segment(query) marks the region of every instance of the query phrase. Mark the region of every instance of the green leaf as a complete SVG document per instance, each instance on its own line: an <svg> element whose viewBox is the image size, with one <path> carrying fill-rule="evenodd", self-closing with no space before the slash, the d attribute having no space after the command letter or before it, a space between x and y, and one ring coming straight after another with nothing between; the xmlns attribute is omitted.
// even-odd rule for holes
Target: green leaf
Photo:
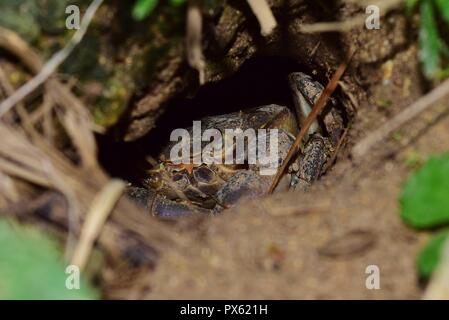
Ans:
<svg viewBox="0 0 449 320"><path fill-rule="evenodd" d="M419 35L419 40L421 51L421 60L423 64L423 70L426 77L430 78L434 77L440 66L440 57L439 53L441 46L441 41L438 32L432 4L430 0L426 0L421 3L420 9L421 15L421 21Z"/></svg>
<svg viewBox="0 0 449 320"><path fill-rule="evenodd" d="M187 1L185 0L170 0L170 4L173 6L178 6L182 5Z"/></svg>
<svg viewBox="0 0 449 320"><path fill-rule="evenodd" d="M417 260L417 264L418 272L421 278L429 278L430 276L438 265L443 247L445 243L449 238L449 230L445 230L432 237L428 244L419 252Z"/></svg>
<svg viewBox="0 0 449 320"><path fill-rule="evenodd" d="M401 210L401 216L406 223L416 228L428 228L440 226L449 223L449 154L430 158L421 169L409 177L402 189L401 200L402 207Z"/></svg>
<svg viewBox="0 0 449 320"><path fill-rule="evenodd" d="M136 4L134 6L133 11L133 15L134 19L138 20L142 20L149 16L153 11L156 7L158 3L158 0L137 0Z"/></svg>
<svg viewBox="0 0 449 320"><path fill-rule="evenodd" d="M406 0L405 3L405 7L407 15L410 15L412 13L416 6L419 0Z"/></svg>
<svg viewBox="0 0 449 320"><path fill-rule="evenodd" d="M23 227L11 222L4 220L0 220L0 299L94 299L99 296L87 283L81 280L79 289L70 290L66 288L66 280L69 275L65 273L65 266L61 256L59 248L56 241L39 231L29 227Z"/></svg>
<svg viewBox="0 0 449 320"><path fill-rule="evenodd" d="M13 30L29 41L34 41L39 38L41 31L41 27L37 22L34 16L28 10L24 11L24 10L21 11L6 7L2 4L0 4L0 26L2 26Z"/></svg>
<svg viewBox="0 0 449 320"><path fill-rule="evenodd" d="M449 22L449 1L447 0L434 0L436 7L438 8L441 15L446 22Z"/></svg>
<svg viewBox="0 0 449 320"><path fill-rule="evenodd" d="M446 67L446 68L439 71L436 76L436 79L441 81L449 77L449 68Z"/></svg>

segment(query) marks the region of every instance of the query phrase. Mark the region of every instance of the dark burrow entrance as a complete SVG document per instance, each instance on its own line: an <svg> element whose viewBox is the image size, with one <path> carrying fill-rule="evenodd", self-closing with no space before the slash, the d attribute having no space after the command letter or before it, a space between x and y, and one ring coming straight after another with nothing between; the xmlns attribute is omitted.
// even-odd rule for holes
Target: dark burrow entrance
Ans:
<svg viewBox="0 0 449 320"><path fill-rule="evenodd" d="M327 79L321 76L307 66L296 62L292 59L278 56L252 58L244 63L240 69L233 75L224 80L201 87L193 98L187 98L183 96L178 96L168 103L164 113L156 122L156 127L145 136L136 141L130 142L117 142L107 135L98 137L99 153L100 162L111 176L118 177L138 185L145 176L145 171L151 167L148 158L156 159L164 147L169 141L170 134L174 129L191 127L193 121L208 116L220 115L270 104L276 104L293 108L293 102L288 81L288 74L292 72L305 72L324 85L327 83Z"/></svg>

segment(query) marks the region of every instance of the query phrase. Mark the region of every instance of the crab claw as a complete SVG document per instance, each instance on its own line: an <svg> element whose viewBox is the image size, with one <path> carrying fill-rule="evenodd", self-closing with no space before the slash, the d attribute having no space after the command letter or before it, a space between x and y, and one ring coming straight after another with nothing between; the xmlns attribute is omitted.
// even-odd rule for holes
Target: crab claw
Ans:
<svg viewBox="0 0 449 320"><path fill-rule="evenodd" d="M324 89L319 83L314 81L310 76L304 73L300 72L296 72L288 75L289 83L292 93L296 111L298 119L298 125L301 125L303 121L307 118L310 113L315 102L319 97ZM310 127L308 131L308 135L311 135L315 133L319 133L320 129L318 122L314 121Z"/></svg>
<svg viewBox="0 0 449 320"><path fill-rule="evenodd" d="M289 74L289 82L293 97L298 118L298 122L299 126L310 113L313 106L317 101L324 90L324 87L318 82L313 80L309 75L300 72L297 72ZM331 138L333 143L336 144L342 134L344 126L344 122L343 118L335 108L330 108L330 110L324 110L321 115L323 121L324 127L320 127L316 120L310 127L308 131L308 135L328 133L327 134ZM332 106L336 106L336 100L330 96L328 104ZM322 129L326 132L321 132Z"/></svg>
<svg viewBox="0 0 449 320"><path fill-rule="evenodd" d="M212 213L212 211L194 206L186 202L169 200L150 189L136 187L132 187L128 189L128 196L132 199L137 203L142 206L149 211L152 215L164 218L174 218L191 215L197 213Z"/></svg>

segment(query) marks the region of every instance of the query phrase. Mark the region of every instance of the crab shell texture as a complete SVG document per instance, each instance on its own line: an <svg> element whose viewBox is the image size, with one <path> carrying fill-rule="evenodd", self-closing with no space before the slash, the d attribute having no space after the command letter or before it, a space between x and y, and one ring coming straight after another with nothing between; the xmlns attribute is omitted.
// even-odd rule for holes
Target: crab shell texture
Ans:
<svg viewBox="0 0 449 320"><path fill-rule="evenodd" d="M260 163L252 164L224 164L224 150L221 154L221 163L207 164L193 164L192 160L190 164L175 164L170 161L170 150L177 142L171 142L162 152L158 165L149 171L148 177L144 182L146 186L165 196L169 199L186 199L203 208L213 208L219 202L230 204L237 200L242 192L251 196L266 194L275 175L259 175L261 167ZM254 129L256 133L255 137L258 138L257 129L278 129L278 154L276 166L280 165L285 158L294 140L298 130L295 115L286 107L272 104L243 111L223 115L208 117L201 119L201 132L210 129L217 129L225 137L225 129L241 129L243 132L248 129ZM190 135L190 145L193 145L193 127L186 129ZM201 150L212 141L201 141ZM270 147L267 139L267 154ZM233 147L235 147L235 141L232 141ZM246 147L245 153L249 152Z"/></svg>

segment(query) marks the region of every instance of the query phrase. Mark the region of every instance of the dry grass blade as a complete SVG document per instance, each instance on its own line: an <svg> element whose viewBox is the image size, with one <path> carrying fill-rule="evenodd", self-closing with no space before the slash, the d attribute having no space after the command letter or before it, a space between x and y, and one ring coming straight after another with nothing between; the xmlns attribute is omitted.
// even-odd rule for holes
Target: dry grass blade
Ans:
<svg viewBox="0 0 449 320"><path fill-rule="evenodd" d="M355 51L351 50L346 59L338 68L334 74L326 87L313 107L309 115L306 119L300 131L282 164L280 168L277 172L275 177L270 187L269 191L270 195L276 187L287 168L293 156L297 153L302 141L308 130L326 104L327 100L332 94L335 90L338 85L340 79L344 73Z"/></svg>
<svg viewBox="0 0 449 320"><path fill-rule="evenodd" d="M89 6L84 15L80 27L75 33L72 38L63 49L54 54L52 58L44 65L40 69L38 74L32 79L26 83L0 104L0 117L10 110L14 106L46 81L66 59L71 54L74 49L82 40L98 8L102 4L103 0L94 0ZM36 65L37 69L39 69L39 65ZM28 59L28 57L23 57L24 59Z"/></svg>
<svg viewBox="0 0 449 320"><path fill-rule="evenodd" d="M0 169L9 175L18 177L26 180L30 180L44 187L54 187L50 177L54 175L53 168L43 163L50 162L49 158L44 154L38 150L29 142L25 136L5 124L0 123L0 134L2 137L2 147L0 150Z"/></svg>
<svg viewBox="0 0 449 320"><path fill-rule="evenodd" d="M8 176L0 172L0 207L5 204L1 202L4 201L11 202L13 203L19 201L20 197L13 180Z"/></svg>
<svg viewBox="0 0 449 320"><path fill-rule="evenodd" d="M36 111L37 115L31 115L31 121L36 122L36 116L41 116L42 113L48 113L52 108L54 103L61 106L75 110L81 117L90 117L88 110L79 99L74 94L55 78L51 78L47 80L45 88L46 90L44 104L40 112L41 107ZM36 74L39 73L44 64L38 54L18 35L13 31L0 27L0 48L2 48L16 56L29 70ZM90 122L91 129L97 132L103 132L103 129L91 123Z"/></svg>
<svg viewBox="0 0 449 320"><path fill-rule="evenodd" d="M26 132L32 136L36 137L36 132L32 124L31 120L27 111L23 103L17 103L17 113L20 117L22 126ZM7 76L2 66L0 66L0 86L3 90L7 98L14 93L14 89Z"/></svg>
<svg viewBox="0 0 449 320"><path fill-rule="evenodd" d="M76 114L72 109L66 109L64 114L61 114L62 122L77 149L80 156L83 167L91 169L97 167L97 150L96 146L95 139L89 127L90 119L87 117L83 119L83 115Z"/></svg>
<svg viewBox="0 0 449 320"><path fill-rule="evenodd" d="M100 127L96 125L90 120L91 116L87 108L83 104L78 97L77 97L71 92L67 86L61 83L55 79L49 79L46 84L46 88L49 97L53 103L58 105L66 109L70 109L75 112L76 112L76 116L88 121L89 126L91 130L100 133L104 133L104 128Z"/></svg>
<svg viewBox="0 0 449 320"><path fill-rule="evenodd" d="M417 100L417 101L409 106L378 129L373 132L356 144L352 151L352 155L356 161L363 157L378 144L404 125L411 120L429 108L441 99L449 95L449 80L445 80L443 83L426 95Z"/></svg>
<svg viewBox="0 0 449 320"><path fill-rule="evenodd" d="M5 49L9 51L21 61L34 73L38 73L43 65L40 58L37 53L29 49L28 44L16 33L12 31L2 27L0 27L0 46Z"/></svg>
<svg viewBox="0 0 449 320"><path fill-rule="evenodd" d="M5 125L0 125L0 133L4 138L2 141L2 148L0 151L0 170L8 175L22 179L47 188L51 188L60 191L66 198L68 205L68 218L69 232L67 244L67 250L70 251L75 239L74 233L77 228L80 214L80 209L74 192L67 182L64 175L53 165L51 157L51 150L46 154L36 148L28 141L26 137L15 130Z"/></svg>
<svg viewBox="0 0 449 320"><path fill-rule="evenodd" d="M49 95L44 94L43 101L41 105L34 111L30 114L30 120L33 125L34 125L43 118L47 116L53 109L53 103L49 97L47 96Z"/></svg>
<svg viewBox="0 0 449 320"><path fill-rule="evenodd" d="M95 241L99 236L108 217L119 199L124 192L126 184L120 180L111 180L95 198L88 212L83 226L81 232L80 238L71 260L71 264L76 265L82 270L85 266L87 262Z"/></svg>
<svg viewBox="0 0 449 320"><path fill-rule="evenodd" d="M75 165L59 151L53 147L40 140L32 144L18 129L12 128L0 122L0 134L3 138L0 153L0 171L6 175L36 184L46 188L58 190L65 196L69 205L67 216L69 228L69 238L67 244L67 255L71 256L74 248L79 221L88 210L98 190L108 183L109 179L98 166L93 169L86 170ZM132 250L125 247L117 247L117 236L122 237L130 232L135 235L144 246L161 250L175 244L182 246L187 241L180 236L170 230L160 222L142 212L126 198L122 197L114 209L114 213L108 222L99 239L99 244L109 253L117 252L117 250Z"/></svg>
<svg viewBox="0 0 449 320"><path fill-rule="evenodd" d="M69 226L69 236L66 253L70 257L75 240L74 234L80 229L76 226L92 202L95 195L102 187L108 183L109 179L96 162L95 145L91 130L101 131L90 123L90 115L87 108L83 104L69 89L55 78L49 78L46 83L45 88L43 110L32 116L32 121L37 121L44 114L48 114L53 111L53 106L57 105L63 110L58 110L63 119L68 111L74 113L67 117L63 123L83 161L83 167L77 166L60 151L40 137L31 143L19 128L8 127L0 122L0 134L4 137L0 151L0 170L6 174L44 187L59 190L79 213L75 213L69 208L68 216ZM125 246L120 246L117 241L117 237L122 238L124 234L137 240L145 248L153 250L162 251L168 246L177 245L182 246L187 242L181 235L174 233L159 221L147 216L126 198L122 197L118 202L98 241L99 245L112 257L127 255L123 250L134 250ZM0 28L0 47L13 54L30 70L34 73L38 73L44 64L32 48L19 36L11 30Z"/></svg>

